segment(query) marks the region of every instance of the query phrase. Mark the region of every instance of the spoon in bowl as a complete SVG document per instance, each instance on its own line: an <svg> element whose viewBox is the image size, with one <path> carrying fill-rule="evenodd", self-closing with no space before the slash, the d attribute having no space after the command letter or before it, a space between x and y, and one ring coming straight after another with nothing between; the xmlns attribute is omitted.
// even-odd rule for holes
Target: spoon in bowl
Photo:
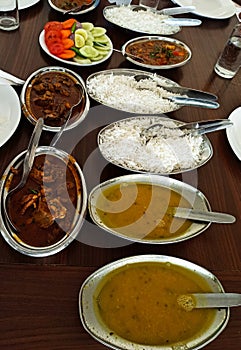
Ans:
<svg viewBox="0 0 241 350"><path fill-rule="evenodd" d="M8 212L7 208L9 199L13 194L15 192L21 189L25 184L32 168L35 156L36 150L38 146L44 123L43 118L39 118L37 121L31 137L28 146L23 162L23 167L22 176L18 184L12 189L8 192L6 198L4 202L4 208L5 216L12 229L17 232L17 230L15 226L12 222L8 214Z"/></svg>
<svg viewBox="0 0 241 350"><path fill-rule="evenodd" d="M191 311L196 308L224 308L236 306L241 306L241 294L237 293L197 293L193 294L187 294L181 295L177 297L177 301L178 305L186 311Z"/></svg>
<svg viewBox="0 0 241 350"><path fill-rule="evenodd" d="M173 15L180 14L184 14L189 13L195 11L195 6L182 6L184 7L179 7L167 8L159 10L154 11L155 13L160 14L172 16ZM134 11L134 12L142 10L143 11L147 11L147 8L146 8L142 6L136 6L134 7L133 7L132 11Z"/></svg>

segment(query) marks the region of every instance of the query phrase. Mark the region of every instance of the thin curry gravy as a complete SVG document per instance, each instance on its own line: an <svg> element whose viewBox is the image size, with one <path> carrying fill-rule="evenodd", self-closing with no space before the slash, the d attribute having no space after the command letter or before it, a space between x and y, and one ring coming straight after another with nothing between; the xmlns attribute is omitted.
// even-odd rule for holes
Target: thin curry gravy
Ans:
<svg viewBox="0 0 241 350"><path fill-rule="evenodd" d="M145 64L152 65L171 65L183 62L188 56L187 50L180 44L172 43L162 40L144 40L129 44L126 48L126 52L139 58L140 58L140 62Z"/></svg>
<svg viewBox="0 0 241 350"><path fill-rule="evenodd" d="M129 237L141 239L152 239L152 240L179 236L186 232L192 222L188 220L173 217L171 207L191 207L190 203L178 193L168 188L162 186L143 183L133 183L129 183L119 184L111 186L102 192L102 194L98 197L96 205L96 210L102 222L108 227L116 231Z"/></svg>
<svg viewBox="0 0 241 350"><path fill-rule="evenodd" d="M127 265L107 275L99 289L96 296L96 312L112 332L134 343L152 345L165 345L170 346L177 343L184 344L194 338L203 333L210 325L217 311L209 309L196 309L190 312L186 311L179 306L177 302L177 298L179 294L210 292L210 288L205 280L196 273L187 269L167 263L153 263L140 263Z"/></svg>

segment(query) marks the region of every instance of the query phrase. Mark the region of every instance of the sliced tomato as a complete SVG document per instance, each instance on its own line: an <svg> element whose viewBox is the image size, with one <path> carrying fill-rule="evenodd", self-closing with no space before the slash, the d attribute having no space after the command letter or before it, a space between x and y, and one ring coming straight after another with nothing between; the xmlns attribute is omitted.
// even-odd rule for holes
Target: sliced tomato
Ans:
<svg viewBox="0 0 241 350"><path fill-rule="evenodd" d="M48 46L48 48L51 54L52 53L54 55L58 56L64 52L64 46L61 42L59 43L53 43Z"/></svg>
<svg viewBox="0 0 241 350"><path fill-rule="evenodd" d="M52 42L58 40L58 39L61 40L62 36L60 31L54 30L50 30L46 32L45 33L45 41L47 45Z"/></svg>
<svg viewBox="0 0 241 350"><path fill-rule="evenodd" d="M58 30L58 31L62 29L62 23L57 21L49 21L51 22L47 22L44 27L45 32L46 31L51 30Z"/></svg>

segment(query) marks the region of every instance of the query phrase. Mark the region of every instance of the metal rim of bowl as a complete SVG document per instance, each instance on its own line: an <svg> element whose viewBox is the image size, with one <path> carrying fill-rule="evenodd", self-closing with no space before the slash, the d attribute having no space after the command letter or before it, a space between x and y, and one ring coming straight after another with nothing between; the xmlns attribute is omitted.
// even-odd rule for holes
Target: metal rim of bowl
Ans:
<svg viewBox="0 0 241 350"><path fill-rule="evenodd" d="M80 208L77 207L74 222L74 226L71 232L66 234L63 238L52 245L44 247L39 247L31 246L23 242L18 242L8 228L4 221L4 212L3 208L7 193L6 186L9 180L11 167L15 165L19 166L22 163L26 150L17 155L9 164L5 170L0 181L1 214L0 221L0 230L3 237L8 244L17 251L25 255L36 257L44 257L52 255L57 253L66 248L77 236L83 224L84 219L87 208L87 191L85 179L81 169L79 165L72 155L70 158L70 155L64 151L48 146L41 146L37 148L36 155L46 154L46 153L57 157L65 162L65 161L70 159L72 164L75 168L80 180L81 186Z"/></svg>
<svg viewBox="0 0 241 350"><path fill-rule="evenodd" d="M157 69L161 69L165 70L180 67L186 64L191 59L192 55L191 49L183 42L174 38L167 37L163 36L157 36L159 35L154 36L148 35L150 36L143 36L135 38L132 39L128 41L122 46L121 50L124 56L126 56L126 59L135 64L141 67L155 70ZM188 56L185 60L179 63L170 65L151 65L142 63L135 60L126 54L126 50L127 46L135 42L142 41L147 41L150 40L160 40L166 41L171 43L175 43L184 47L187 51L189 55Z"/></svg>
<svg viewBox="0 0 241 350"><path fill-rule="evenodd" d="M77 12L69 12L70 15L75 15L84 14L93 10L99 5L100 1L101 0L94 0L91 5L87 8L83 10L81 10ZM48 0L48 2L50 6L51 7L55 10L64 14L65 10L62 9L54 5L52 1L50 0Z"/></svg>
<svg viewBox="0 0 241 350"><path fill-rule="evenodd" d="M110 336L111 331L96 314L93 295L96 295L101 285L102 280L110 273L117 269L127 265L132 264L148 262L167 263L179 266L195 272L206 280L213 292L225 293L224 289L218 278L205 268L189 261L176 257L161 255L147 254L128 257L110 263L100 268L90 275L82 284L79 293L79 313L82 324L86 331L95 339L99 342L115 350L153 350L153 346L133 343L122 338L115 334ZM202 348L217 338L219 334L223 331L228 323L230 316L230 308L217 310L216 316L211 326L206 331L203 336L199 336L199 339L193 340L187 344L176 346L175 349L184 349L197 350ZM155 346L155 350L173 350L174 346Z"/></svg>
<svg viewBox="0 0 241 350"><path fill-rule="evenodd" d="M69 130L75 127L81 123L85 118L87 115L89 111L90 105L90 103L88 95L84 81L78 74L71 70L70 69L58 66L46 66L48 67L43 67L35 71L28 77L23 86L20 95L20 100L22 107L23 112L25 116L31 123L35 125L36 124L36 120L31 114L28 109L26 105L25 98L26 100L26 91L31 82L35 76L42 73L53 72L60 72L67 73L70 75L79 82L83 89L85 100L85 105L82 113L74 122L67 125L65 130ZM43 130L53 132L58 132L62 126L58 127L53 127L45 124L44 123Z"/></svg>

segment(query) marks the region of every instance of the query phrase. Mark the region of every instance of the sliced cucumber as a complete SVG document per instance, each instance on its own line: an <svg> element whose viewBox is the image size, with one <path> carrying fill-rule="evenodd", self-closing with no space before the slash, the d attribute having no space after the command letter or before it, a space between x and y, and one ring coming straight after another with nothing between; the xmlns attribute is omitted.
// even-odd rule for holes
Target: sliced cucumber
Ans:
<svg viewBox="0 0 241 350"><path fill-rule="evenodd" d="M82 22L81 24L83 29L88 30L86 31L91 31L94 27L94 25L90 22Z"/></svg>
<svg viewBox="0 0 241 350"><path fill-rule="evenodd" d="M85 44L85 40L83 36L79 34L75 34L75 39L74 37L75 45L78 49L79 48L83 47Z"/></svg>
<svg viewBox="0 0 241 350"><path fill-rule="evenodd" d="M75 35L78 34L78 35L82 35L85 41L86 39L87 41L88 35L88 34L86 30L82 28L80 28L75 31Z"/></svg>
<svg viewBox="0 0 241 350"><path fill-rule="evenodd" d="M94 41L97 43L105 44L109 42L110 38L109 40L109 37L105 34L99 37L94 37Z"/></svg>
<svg viewBox="0 0 241 350"><path fill-rule="evenodd" d="M83 46L85 47L80 48L80 50L79 50L81 55L87 58L90 58L91 59L98 56L99 54L98 49L97 51L94 47L87 45Z"/></svg>
<svg viewBox="0 0 241 350"><path fill-rule="evenodd" d="M103 59L104 56L100 54L98 56L94 57L91 58L92 61L98 61L102 59Z"/></svg>
<svg viewBox="0 0 241 350"><path fill-rule="evenodd" d="M85 40L85 45L89 46L93 46L94 44L92 39L88 37L86 41Z"/></svg>
<svg viewBox="0 0 241 350"><path fill-rule="evenodd" d="M73 59L73 61L78 63L81 64L91 64L91 60L87 58L82 58L78 56L75 56Z"/></svg>
<svg viewBox="0 0 241 350"><path fill-rule="evenodd" d="M91 34L95 37L99 37L103 36L106 32L106 29L102 27L95 27L91 30Z"/></svg>

